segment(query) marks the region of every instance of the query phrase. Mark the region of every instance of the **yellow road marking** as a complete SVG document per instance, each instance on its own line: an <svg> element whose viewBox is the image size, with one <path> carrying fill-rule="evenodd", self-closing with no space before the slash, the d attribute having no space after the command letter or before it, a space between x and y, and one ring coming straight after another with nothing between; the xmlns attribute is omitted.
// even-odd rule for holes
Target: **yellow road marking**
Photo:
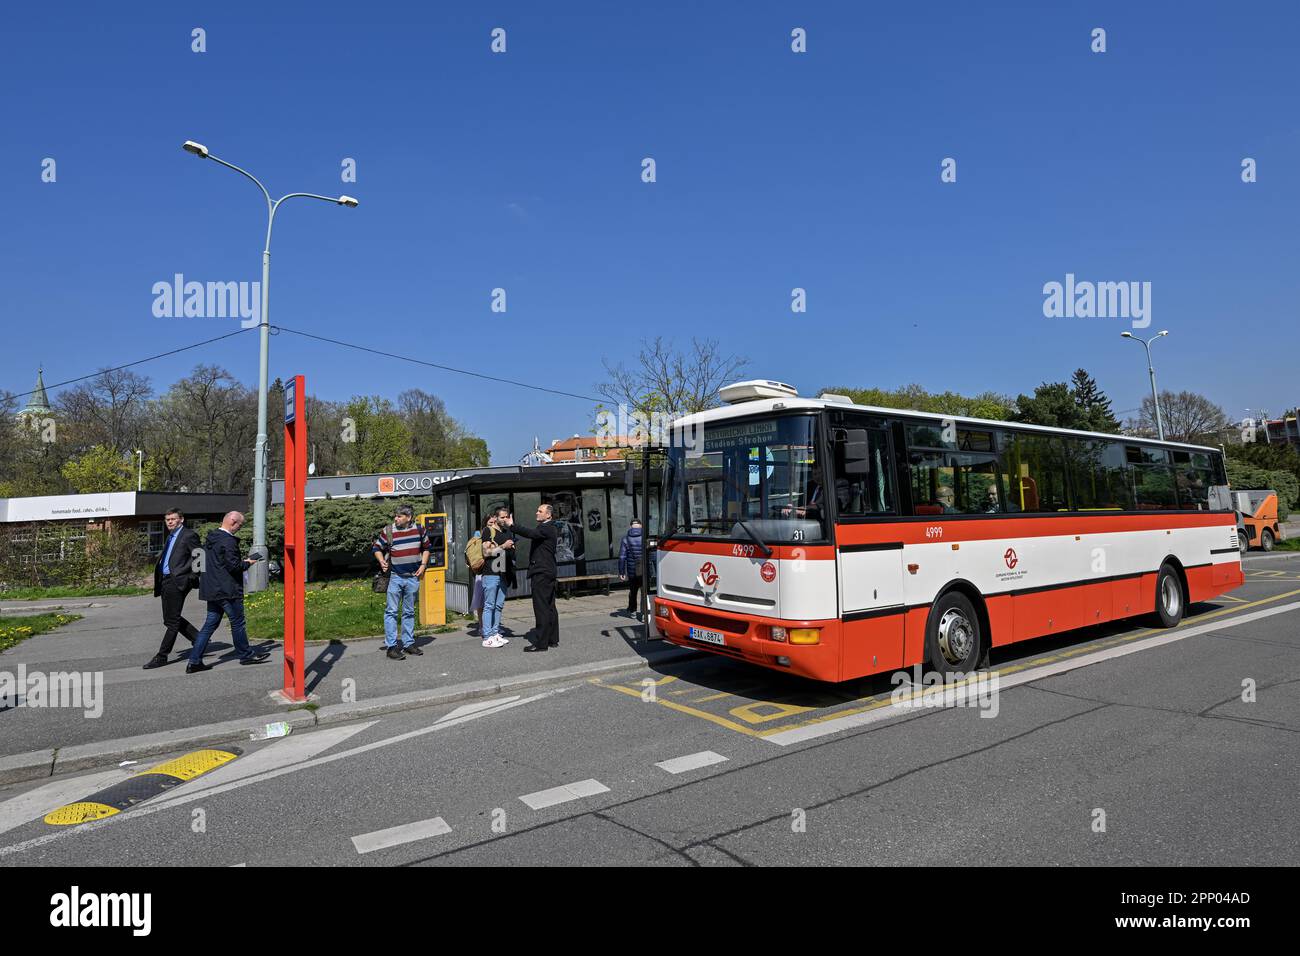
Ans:
<svg viewBox="0 0 1300 956"><path fill-rule="evenodd" d="M763 723L780 718L795 715L813 710L813 707L779 703L771 701L757 701L733 708L728 712L732 715L752 724ZM763 714L759 712L758 708L775 708L775 712Z"/></svg>
<svg viewBox="0 0 1300 956"><path fill-rule="evenodd" d="M699 717L719 725L750 736L759 736L758 732L722 717L675 702L657 698L653 702L677 711ZM641 699L641 693L633 689L617 685L605 684L598 679L592 678L592 683Z"/></svg>
<svg viewBox="0 0 1300 956"><path fill-rule="evenodd" d="M1079 647L1067 648L1057 653L998 668L996 673L1006 675L1134 641L1142 638L1171 632L1229 614L1280 601L1300 594L1300 588L1280 594L1248 602L1238 598L1227 598L1240 603L1186 619L1174 628L1145 628L1133 633L1092 641ZM659 699L655 702L671 709L707 720L718 725L747 735L761 738L827 721L864 713L891 705L894 701L891 693L858 698L862 706L830 711L804 720L758 730L737 723L720 716L675 702ZM731 709L730 714L755 723L768 721L791 713L806 712L815 708L759 701ZM641 699L641 690L606 683L594 677L590 682ZM944 688L920 687L899 700L911 700L929 693L941 692ZM730 692L713 694L694 700L699 703L735 696ZM769 715L758 714L750 709L763 706L783 708L780 712ZM974 675L965 681L947 687L959 687L979 679ZM678 679L670 676L653 683L661 684ZM987 679L988 672L980 672Z"/></svg>

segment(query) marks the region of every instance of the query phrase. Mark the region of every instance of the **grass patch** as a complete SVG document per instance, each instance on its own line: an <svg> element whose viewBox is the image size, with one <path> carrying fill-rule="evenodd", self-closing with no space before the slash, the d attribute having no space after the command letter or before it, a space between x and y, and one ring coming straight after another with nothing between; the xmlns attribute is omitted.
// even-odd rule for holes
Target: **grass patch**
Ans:
<svg viewBox="0 0 1300 956"><path fill-rule="evenodd" d="M6 650L33 636L51 631L65 624L81 619L81 614L48 613L33 616L0 617L0 651Z"/></svg>
<svg viewBox="0 0 1300 956"><path fill-rule="evenodd" d="M69 598L107 596L130 596L152 594L152 589L134 586L111 587L107 586L56 586L43 588L35 587L16 588L0 591L0 600L36 600L54 598Z"/></svg>
<svg viewBox="0 0 1300 956"><path fill-rule="evenodd" d="M1274 550L1287 551L1300 551L1300 537L1296 537L1274 542Z"/></svg>
<svg viewBox="0 0 1300 956"><path fill-rule="evenodd" d="M330 581L308 584L303 597L306 617L305 638L310 641L371 637L383 634L386 595L372 592L369 579L358 581ZM283 584L276 584L266 591L248 596L245 601L248 634L251 640L283 639ZM431 629L416 627L417 633L427 633Z"/></svg>

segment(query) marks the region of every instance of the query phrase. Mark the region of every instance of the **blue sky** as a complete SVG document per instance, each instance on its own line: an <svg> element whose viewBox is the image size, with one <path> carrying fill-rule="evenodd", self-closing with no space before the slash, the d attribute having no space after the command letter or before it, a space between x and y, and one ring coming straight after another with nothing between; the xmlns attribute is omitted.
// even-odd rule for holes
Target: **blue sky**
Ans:
<svg viewBox="0 0 1300 956"><path fill-rule="evenodd" d="M1154 331L1172 332L1154 348L1161 388L1203 391L1233 416L1300 403L1290 359L1300 292L1300 119L1294 46L1300 11L1294 3L936 3L896 5L849 3L535 3L153 4L13 7L5 12L5 131L0 149L7 340L0 358L0 387L26 392L39 362L51 383L232 330L234 320L153 317L151 286L178 273L203 281L258 280L265 206L252 183L179 150L189 138L262 177L275 195L298 190L359 196L358 210L295 199L279 213L273 245L271 322L509 378L593 395L603 359L633 355L640 337L713 337L752 360L748 375L794 382L805 395L829 383L1016 393L1087 367L1124 413L1147 393L1143 349L1118 337L1127 320L1044 318L1042 284L1055 280L1150 281ZM489 443L494 463L513 463L532 443L591 430L590 404L371 357L285 335L272 340L272 375L306 374L311 392L334 399L422 386ZM162 388L200 361L220 363L249 384L257 375L254 334L139 368ZM790 52L792 28L808 30L808 53ZM791 288L807 289L808 312L790 312ZM508 312L489 311L492 288L507 289ZM507 53L489 52L492 28L507 30ZM1241 183L1242 158L1258 161L1258 183ZM1107 29L1107 53L1090 52L1092 28ZM939 182L944 157L957 159L957 183ZM641 182L641 159L655 158L658 182ZM357 160L357 182L339 181L344 157ZM192 28L206 29L207 53L191 52ZM57 160L57 183L41 182L43 158Z"/></svg>

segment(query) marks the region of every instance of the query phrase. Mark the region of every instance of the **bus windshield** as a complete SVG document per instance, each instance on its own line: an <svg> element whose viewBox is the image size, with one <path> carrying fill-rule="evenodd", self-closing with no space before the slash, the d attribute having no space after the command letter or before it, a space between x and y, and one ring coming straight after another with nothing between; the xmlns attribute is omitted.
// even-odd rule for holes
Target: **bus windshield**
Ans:
<svg viewBox="0 0 1300 956"><path fill-rule="evenodd" d="M751 539L750 531L768 544L826 540L826 517L823 470L818 459L819 419L810 415L715 422L704 425L693 448L672 448L668 454L667 483L661 535L707 535Z"/></svg>

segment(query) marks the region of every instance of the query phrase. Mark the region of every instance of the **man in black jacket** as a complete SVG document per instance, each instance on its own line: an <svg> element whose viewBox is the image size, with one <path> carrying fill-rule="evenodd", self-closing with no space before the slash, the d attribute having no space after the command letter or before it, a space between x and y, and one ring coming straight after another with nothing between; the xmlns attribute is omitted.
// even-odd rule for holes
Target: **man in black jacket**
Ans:
<svg viewBox="0 0 1300 956"><path fill-rule="evenodd" d="M203 655L209 640L225 615L229 617L233 641L241 664L256 664L268 659L269 653L253 651L247 640L243 602L243 571L261 557L241 558L236 534L244 522L244 514L233 511L226 515L220 528L210 532L205 543L205 551L199 586L199 597L207 603L207 618L194 643L186 670L187 674L210 670L212 665L203 664Z"/></svg>
<svg viewBox="0 0 1300 956"><path fill-rule="evenodd" d="M559 645L558 612L555 606L557 529L554 524L551 504L543 503L536 510L537 526L532 529L514 523L512 515L506 518L506 525L513 532L531 540L528 570L537 634L530 646L524 648L525 652L540 652Z"/></svg>
<svg viewBox="0 0 1300 956"><path fill-rule="evenodd" d="M154 596L160 598L164 625L166 629L159 651L144 665L143 669L153 669L167 664L178 632L183 634L192 643L199 632L182 614L185 600L190 590L197 586L198 578L193 569L193 556L199 545L199 539L194 531L185 527L183 512L173 507L165 513L164 519L168 533L162 553L154 569Z"/></svg>

